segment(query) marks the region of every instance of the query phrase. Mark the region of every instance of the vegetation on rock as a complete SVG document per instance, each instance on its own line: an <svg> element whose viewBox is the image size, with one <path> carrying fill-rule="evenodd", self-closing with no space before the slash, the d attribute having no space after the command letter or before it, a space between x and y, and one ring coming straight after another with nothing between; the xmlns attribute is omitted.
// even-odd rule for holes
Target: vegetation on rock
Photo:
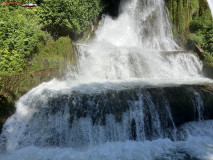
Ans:
<svg viewBox="0 0 213 160"><path fill-rule="evenodd" d="M180 44L185 45L187 49L189 49L196 50L195 45L197 45L201 47L204 51L203 53L199 55L202 60L204 60L204 63L208 65L212 65L213 67L213 21L210 10L208 4L206 0L166 0L166 3L170 13L170 17L173 24L173 31L174 35L179 39Z"/></svg>
<svg viewBox="0 0 213 160"><path fill-rule="evenodd" d="M39 18L35 13L37 9L25 9L18 7L7 6L1 8L0 13L1 14L0 21L0 73L14 73L21 72L25 70L28 59L32 57L32 53L33 54L43 45L45 40L44 37L45 33L40 30L40 25L37 25Z"/></svg>
<svg viewBox="0 0 213 160"><path fill-rule="evenodd" d="M37 71L39 67L40 68L44 69L44 65L48 68L56 67L52 62L58 61L56 59L57 57L59 62L61 59L56 56L63 52L70 51L71 44L71 40L65 39L60 39L58 42L53 42L62 36L68 36L73 39L79 37L82 33L86 31L89 26L97 19L100 14L103 6L100 0L36 0L39 6L35 8L24 8L19 5L5 5L1 7L0 14L2 15L0 18L0 74L17 73L34 69L35 67ZM43 65L34 61L38 61L39 57L43 57L45 53L45 63L42 59ZM65 43L68 48L62 51L59 46ZM53 64L51 65L45 65L46 61L48 61L48 64ZM67 44L68 40L70 43L70 48ZM38 64L40 66L34 66Z"/></svg>
<svg viewBox="0 0 213 160"><path fill-rule="evenodd" d="M1 128L6 119L14 113L15 109L15 104L16 100L29 91L29 90L43 82L48 81L55 77L57 77L57 78L61 76L61 72L57 69L47 69L43 71L34 71L25 73L6 75L0 75L0 85L2 85L2 88L0 88L0 131L1 133Z"/></svg>
<svg viewBox="0 0 213 160"><path fill-rule="evenodd" d="M44 0L39 9L38 13L41 19L41 23L43 24L43 28L49 32L52 36L57 38L60 36L68 36L68 35L73 38L80 34L84 32L87 28L99 15L102 9L100 0Z"/></svg>

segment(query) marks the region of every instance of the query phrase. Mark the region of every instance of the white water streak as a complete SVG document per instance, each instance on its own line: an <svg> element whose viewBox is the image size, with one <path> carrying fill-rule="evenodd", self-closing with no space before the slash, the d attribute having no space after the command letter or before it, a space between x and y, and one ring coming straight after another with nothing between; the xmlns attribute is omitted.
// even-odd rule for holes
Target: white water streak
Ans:
<svg viewBox="0 0 213 160"><path fill-rule="evenodd" d="M209 5L209 7L211 11L212 16L213 18L213 0L207 0Z"/></svg>

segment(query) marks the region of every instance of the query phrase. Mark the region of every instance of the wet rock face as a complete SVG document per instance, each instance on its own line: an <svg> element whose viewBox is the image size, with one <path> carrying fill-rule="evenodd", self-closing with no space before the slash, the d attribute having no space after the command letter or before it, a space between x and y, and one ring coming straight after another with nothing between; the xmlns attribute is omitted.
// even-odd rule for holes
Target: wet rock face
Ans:
<svg viewBox="0 0 213 160"><path fill-rule="evenodd" d="M203 71L203 75L212 79L213 79L213 65L204 64Z"/></svg>
<svg viewBox="0 0 213 160"><path fill-rule="evenodd" d="M77 123L88 123L83 121L88 118L89 123L88 124L92 126L110 126L114 124L118 124L118 126L126 126L123 128L128 128L127 139L134 140L142 140L146 139L150 140L162 137L168 137L172 138L172 130L186 122L211 119L213 118L213 94L211 85L204 85L190 86L184 85L186 86L150 88L139 88L119 90L108 90L96 93L90 93L90 94L78 92L71 92L70 95L62 95L48 99L47 104L40 104L40 106L48 106L37 112L37 116L44 114L53 117L60 113L60 114L64 115L68 114L69 128L75 128ZM111 120L114 119L113 122L109 122L109 115ZM114 127L113 132L116 132Z"/></svg>
<svg viewBox="0 0 213 160"><path fill-rule="evenodd" d="M70 108L70 122L72 123L75 118L79 119L80 118L88 116L92 117L93 124L105 124L105 114L113 114L115 117L117 122L121 122L123 113L131 109L131 106L139 106L143 107L144 113L150 120L151 113L149 108L148 108L150 104L155 106L161 119L165 117L166 110L165 106L167 105L171 112L175 125L180 125L184 123L189 121L198 120L198 110L195 108L200 105L202 112L200 116L204 119L209 119L213 118L213 94L211 91L211 86L204 86L188 86L172 87L158 88L136 89L129 89L117 91L115 90L108 90L103 92L91 94L80 93L76 92L71 95L63 95L49 99L48 106L52 106L48 112L51 112L51 114L56 114L58 110L63 108L63 106L68 104ZM200 99L195 99L198 98L198 94ZM201 101L199 105L199 101Z"/></svg>
<svg viewBox="0 0 213 160"><path fill-rule="evenodd" d="M128 110L130 110L131 106L136 105L140 102L144 110L144 113L147 117L147 119L150 119L151 113L149 108L148 108L150 104L156 107L158 111L159 116L163 123L167 108L165 108L166 104L168 106L171 112L174 122L177 126L190 121L201 119L209 119L213 118L213 94L211 91L211 86L199 86L186 86L174 87L158 88L136 89L118 91L110 90L100 93L92 95L80 94L72 95L69 99L71 119L71 123L75 116L78 118L82 117L91 116L94 124L101 122L101 124L105 124L104 120L106 114L113 114L119 123L122 119L122 114ZM197 107L201 107L199 112ZM170 123L166 125L171 125Z"/></svg>
<svg viewBox="0 0 213 160"><path fill-rule="evenodd" d="M194 119L194 108L192 100L193 95L193 91L190 91L189 88L181 88L175 87L173 88L166 88L165 90L165 94L169 102L171 109L172 114L174 119L175 124L178 125L182 124L182 123L190 121Z"/></svg>
<svg viewBox="0 0 213 160"><path fill-rule="evenodd" d="M113 17L117 17L119 13L119 9L120 1L122 0L103 0L103 2L106 6L105 11L106 14L108 14Z"/></svg>
<svg viewBox="0 0 213 160"><path fill-rule="evenodd" d="M15 110L14 105L15 104L13 104L7 100L7 98L0 94L0 132L1 134L1 129L8 116L13 114Z"/></svg>

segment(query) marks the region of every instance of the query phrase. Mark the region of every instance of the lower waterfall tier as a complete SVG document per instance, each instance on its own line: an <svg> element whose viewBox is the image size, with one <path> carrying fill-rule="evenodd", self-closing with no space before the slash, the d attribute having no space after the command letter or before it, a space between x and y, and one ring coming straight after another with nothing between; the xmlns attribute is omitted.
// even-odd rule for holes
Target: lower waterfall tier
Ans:
<svg viewBox="0 0 213 160"><path fill-rule="evenodd" d="M99 92L83 92L78 90L66 91L54 91L50 89L45 89L41 90L37 89L31 91L20 99L17 105L17 112L11 117L10 117L4 126L0 142L2 151L11 151L29 146L48 147L70 147L78 149L83 149L92 147L110 142L122 142L132 140L142 142L148 140L155 140L161 138L169 138L172 140L184 140L187 136L187 132L178 127L186 122L195 121L201 121L213 118L213 99L212 84L204 85L187 85L164 87L148 87L142 88L137 86L123 89L113 89L99 90Z"/></svg>

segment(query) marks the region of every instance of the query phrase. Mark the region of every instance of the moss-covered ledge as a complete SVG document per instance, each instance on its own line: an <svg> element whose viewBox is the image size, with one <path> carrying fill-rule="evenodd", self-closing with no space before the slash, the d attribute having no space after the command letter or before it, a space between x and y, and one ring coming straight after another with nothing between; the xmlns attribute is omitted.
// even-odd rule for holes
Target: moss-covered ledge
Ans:
<svg viewBox="0 0 213 160"><path fill-rule="evenodd" d="M55 77L58 78L62 76L62 72L60 72L57 68L53 69L47 69L43 71L39 71L22 73L19 74L9 75L0 76L1 87L0 92L0 128L1 128L3 124L10 115L14 113L15 109L15 104L18 99L19 98L26 93L31 89L36 86L43 82L49 81Z"/></svg>

